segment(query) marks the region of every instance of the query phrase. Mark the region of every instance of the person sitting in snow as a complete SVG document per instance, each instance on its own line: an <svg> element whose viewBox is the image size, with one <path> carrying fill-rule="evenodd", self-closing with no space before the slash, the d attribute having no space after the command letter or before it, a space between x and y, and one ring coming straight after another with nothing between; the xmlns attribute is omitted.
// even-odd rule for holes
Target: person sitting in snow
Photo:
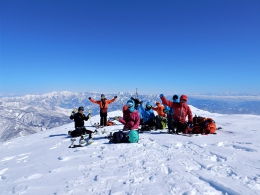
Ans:
<svg viewBox="0 0 260 195"><path fill-rule="evenodd" d="M138 111L140 118L140 126L142 123L142 110L140 106L141 106L142 102L143 101L141 101L137 98L131 97L130 99L134 101L135 105L134 108ZM123 115L124 113L124 111L128 109L128 106L126 105L124 105L122 109Z"/></svg>
<svg viewBox="0 0 260 195"><path fill-rule="evenodd" d="M91 118L91 116L89 113L88 116L85 116L84 111L84 107L80 106L77 113L71 113L70 119L75 121L75 130L74 130L70 132L69 130L69 134L73 137L75 137L87 134L89 135L89 139L93 138L92 137L92 131L88 130L84 127L84 121L86 121Z"/></svg>
<svg viewBox="0 0 260 195"><path fill-rule="evenodd" d="M174 113L171 118L171 121L172 129L176 129L176 133L187 133L187 126L191 128L192 127L193 119L192 113L190 108L187 104L188 98L186 95L181 95L179 104L178 102L174 102L167 100L163 94L161 94L160 97L162 101L163 104L173 108L174 112ZM186 122L186 118L188 115L188 123ZM171 132L170 130L169 132Z"/></svg>
<svg viewBox="0 0 260 195"><path fill-rule="evenodd" d="M127 107L127 109L124 109L123 112L123 117L115 117L115 119L123 124L124 124L123 130L125 131L128 130L137 130L139 126L140 122L140 117L138 112L135 108L135 102L131 99L129 100L128 100L126 105Z"/></svg>
<svg viewBox="0 0 260 195"><path fill-rule="evenodd" d="M100 107L100 126L106 126L107 122L107 118L108 106L109 104L114 102L116 100L117 96L114 96L114 98L110 100L108 100L106 99L104 94L101 94L101 100L95 100L90 97L89 96L89 100L93 103L98 104Z"/></svg>
<svg viewBox="0 0 260 195"><path fill-rule="evenodd" d="M160 104L160 102L156 102L156 107L153 107L152 105L152 110L156 111L157 112L157 116L155 118L155 124L156 130L159 129L165 129L166 123L166 113L164 111L164 105Z"/></svg>
<svg viewBox="0 0 260 195"><path fill-rule="evenodd" d="M109 143L137 143L139 139L138 129L140 122L140 117L138 112L135 108L135 104L134 100L130 99L131 100L128 100L126 105L124 106L123 111L123 117L116 116L115 119L116 120L123 124L124 124L123 130L121 130L118 132L114 132L113 135L108 136L109 140L110 139ZM126 108L127 105L127 110Z"/></svg>
<svg viewBox="0 0 260 195"><path fill-rule="evenodd" d="M141 129L144 130L151 130L155 128L155 124L154 119L155 121L155 115L153 109L152 111L152 106L150 102L147 102L146 107L144 108L141 103L142 117L143 120L141 126L142 126Z"/></svg>

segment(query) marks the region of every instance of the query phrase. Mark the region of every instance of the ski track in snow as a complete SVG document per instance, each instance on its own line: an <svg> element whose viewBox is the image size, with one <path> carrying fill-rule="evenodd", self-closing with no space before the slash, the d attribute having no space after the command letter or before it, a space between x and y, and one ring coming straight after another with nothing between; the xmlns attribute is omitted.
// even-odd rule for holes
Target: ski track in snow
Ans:
<svg viewBox="0 0 260 195"><path fill-rule="evenodd" d="M71 139L64 133L73 127L73 123L37 134L19 138L0 144L0 150L8 152L0 154L0 188L1 194L37 194L76 195L91 194L99 195L108 194L114 195L131 194L139 195L166 194L195 195L200 194L207 195L231 195L246 194L251 195L260 194L260 175L259 144L257 138L259 131L246 129L250 136L241 131L249 125L242 126L240 131L232 126L235 122L226 123L224 118L215 116L218 120L223 120L222 125L223 129L219 130L217 135L199 136L190 137L177 135L161 134L157 131L140 134L139 144L109 144L107 139L102 139L106 134L94 135L94 143L86 147L78 148L68 148ZM122 125L106 127L107 131L117 131ZM92 122L98 121L98 117L92 117ZM114 112L115 117L122 112ZM257 129L258 121L252 129Z"/></svg>

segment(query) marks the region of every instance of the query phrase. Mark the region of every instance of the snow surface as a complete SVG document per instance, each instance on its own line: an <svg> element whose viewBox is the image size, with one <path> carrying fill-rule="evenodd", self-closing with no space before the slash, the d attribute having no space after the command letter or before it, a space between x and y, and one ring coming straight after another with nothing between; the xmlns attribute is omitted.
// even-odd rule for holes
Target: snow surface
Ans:
<svg viewBox="0 0 260 195"><path fill-rule="evenodd" d="M0 143L0 195L10 194L43 195L84 195L88 194L101 195L109 194L114 195L132 194L137 195L165 195L169 194L194 195L200 194L207 195L253 195L260 194L260 141L260 116L250 115L228 115L206 112L191 106L193 113L201 116L212 117L222 129L217 131L217 135L199 136L190 137L178 135L163 134L156 131L140 134L139 144L109 144L107 139L104 139L105 134L100 133L105 129L99 129L100 134L94 136L94 143L86 147L78 148L68 148L71 142L67 132L73 129L74 123L55 128L42 132ZM117 123L117 125L105 128L109 133L122 129L122 124ZM108 116L115 116L122 115L121 111L108 112ZM91 123L99 122L99 116L92 116ZM94 129L88 120L85 124L88 129Z"/></svg>

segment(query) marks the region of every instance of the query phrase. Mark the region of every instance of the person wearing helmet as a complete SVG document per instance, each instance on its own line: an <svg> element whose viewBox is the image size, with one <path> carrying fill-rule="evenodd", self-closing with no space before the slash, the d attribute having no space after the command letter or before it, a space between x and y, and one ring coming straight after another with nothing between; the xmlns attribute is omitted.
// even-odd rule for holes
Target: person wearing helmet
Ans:
<svg viewBox="0 0 260 195"><path fill-rule="evenodd" d="M192 113L190 108L187 104L188 98L186 95L181 95L179 104L178 102L174 102L167 100L163 94L161 94L160 97L162 101L163 104L173 108L174 112L171 118L171 121L172 129L176 129L176 133L186 133L187 126L191 127L192 126L193 118ZM188 117L188 124L186 121L186 117Z"/></svg>
<svg viewBox="0 0 260 195"><path fill-rule="evenodd" d="M106 99L104 94L101 94L101 100L95 100L90 97L89 96L89 100L93 103L98 104L100 107L100 126L106 126L107 120L108 105L111 103L112 103L116 100L117 96L114 96L114 98L110 100L108 100Z"/></svg>
<svg viewBox="0 0 260 195"><path fill-rule="evenodd" d="M164 105L160 104L161 103L157 101L156 103L156 107L153 107L152 105L152 110L156 111L157 112L157 116L155 118L155 127L156 131L158 129L163 129L163 127L162 120L166 119L166 113L164 111Z"/></svg>
<svg viewBox="0 0 260 195"><path fill-rule="evenodd" d="M75 124L75 130L70 132L70 135L73 137L81 136L82 135L89 134L89 139L93 138L92 137L92 131L88 130L84 127L84 121L86 121L91 118L91 116L89 113L86 117L84 113L84 107L82 106L80 106L77 113L72 113L70 117L71 120L74 120Z"/></svg>

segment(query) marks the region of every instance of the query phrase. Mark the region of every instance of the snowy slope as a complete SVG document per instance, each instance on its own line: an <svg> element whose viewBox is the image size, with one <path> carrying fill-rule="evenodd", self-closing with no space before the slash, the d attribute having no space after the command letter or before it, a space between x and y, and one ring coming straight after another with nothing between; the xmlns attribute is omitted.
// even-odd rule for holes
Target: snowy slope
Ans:
<svg viewBox="0 0 260 195"><path fill-rule="evenodd" d="M226 115L206 112L191 106L194 115L213 117L218 125L224 129L219 130L217 135L190 137L177 135L161 134L157 131L140 134L139 144L109 144L102 134L93 136L95 141L92 145L82 148L69 149L70 139L67 135L67 131L73 129L73 123L46 131L0 143L0 194L52 195L64 195L109 194L116 195L129 194L142 195L160 194L164 195L171 194L194 195L200 194L209 195L231 194L252 195L260 194L260 145L259 141L260 133L260 116L248 115ZM123 127L119 122L117 126L105 127L109 131L117 131ZM109 112L109 116L121 115L121 111ZM91 122L98 122L100 116L93 116ZM91 128L88 120L86 124L87 128Z"/></svg>

